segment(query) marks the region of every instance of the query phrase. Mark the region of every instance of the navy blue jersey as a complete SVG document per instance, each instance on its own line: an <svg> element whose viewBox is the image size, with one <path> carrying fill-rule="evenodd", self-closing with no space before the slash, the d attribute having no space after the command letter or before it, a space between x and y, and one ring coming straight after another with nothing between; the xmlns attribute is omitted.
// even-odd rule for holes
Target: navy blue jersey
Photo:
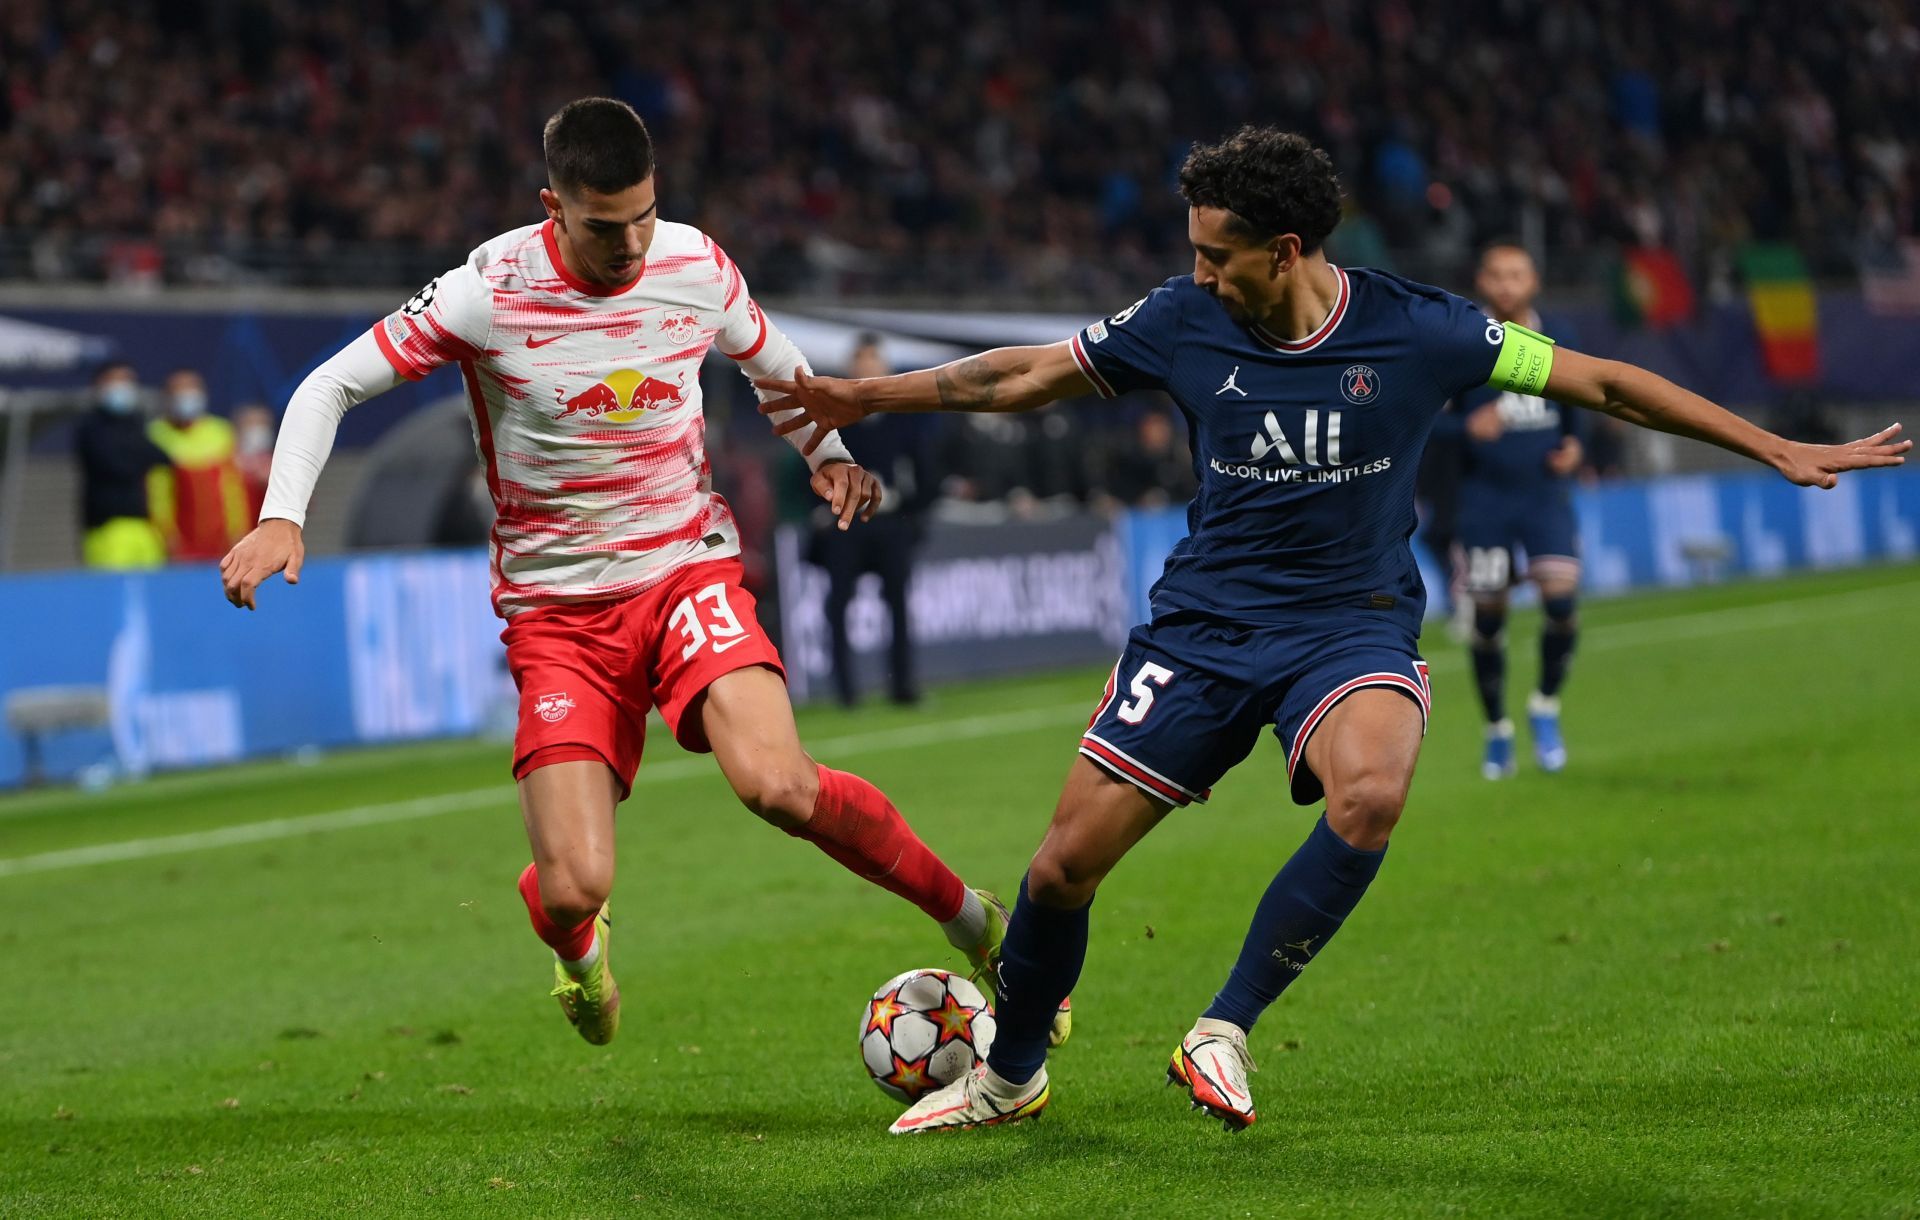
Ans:
<svg viewBox="0 0 1920 1220"><path fill-rule="evenodd" d="M1546 460L1567 435L1581 435L1581 410L1537 396L1482 385L1461 395L1451 407L1462 423L1462 478L1480 490L1510 494L1518 498L1531 498L1549 493L1564 494L1567 478L1551 473ZM1493 441L1479 441L1464 433L1464 417L1490 402L1496 404L1503 424L1502 435ZM1569 335L1552 330L1547 319L1538 328L1561 342L1571 342Z"/></svg>
<svg viewBox="0 0 1920 1220"><path fill-rule="evenodd" d="M1104 396L1144 388L1164 389L1186 415L1200 488L1188 511L1188 536L1175 547L1151 596L1154 619L1184 611L1240 622L1283 622L1333 607L1362 607L1421 617L1426 597L1408 540L1415 527L1413 487L1417 466L1435 417L1450 398L1487 383L1503 350L1504 330L1464 298L1378 271L1337 269L1339 296L1327 320L1307 338L1288 342L1258 327L1239 324L1188 275L1171 279L1130 308L1076 334L1071 345L1083 371Z"/></svg>

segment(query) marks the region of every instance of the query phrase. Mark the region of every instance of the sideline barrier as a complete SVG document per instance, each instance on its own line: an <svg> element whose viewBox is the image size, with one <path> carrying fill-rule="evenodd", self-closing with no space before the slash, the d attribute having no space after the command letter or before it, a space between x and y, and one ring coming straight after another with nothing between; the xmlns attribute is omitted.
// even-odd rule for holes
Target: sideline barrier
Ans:
<svg viewBox="0 0 1920 1220"><path fill-rule="evenodd" d="M1733 577L1767 577L1794 571L1840 568L1920 556L1920 469L1878 470L1842 480L1833 491L1798 488L1770 473L1711 474L1614 483L1575 490L1586 595L1604 596L1644 589L1685 587ZM1126 514L1118 530L1126 561L1130 622L1146 618L1149 592L1171 547L1186 533L1184 508ZM1415 548L1429 593L1427 617L1444 614L1444 573L1423 547Z"/></svg>
<svg viewBox="0 0 1920 1220"><path fill-rule="evenodd" d="M99 688L108 695L110 727L46 734L42 764L50 778L146 772L345 745L512 730L515 700L488 595L486 556L477 550L311 560L298 588L267 585L260 614L237 611L225 604L211 565L126 575L77 572L0 577L0 698L34 687ZM920 557L911 607L923 678L933 681L1105 662L1115 656L1170 548L1184 532L1184 513L1164 511L989 526L936 524ZM1766 473L1683 477L1578 491L1588 590L1601 595L1920 556L1920 469L1846 479L1832 493L1795 488ZM775 540L780 574L783 645L796 698L823 695L828 671L824 573L802 562L804 532L787 528ZM851 610L852 640L863 665L878 669L889 625L874 577L868 577ZM24 782L26 761L20 736L0 734L0 789Z"/></svg>

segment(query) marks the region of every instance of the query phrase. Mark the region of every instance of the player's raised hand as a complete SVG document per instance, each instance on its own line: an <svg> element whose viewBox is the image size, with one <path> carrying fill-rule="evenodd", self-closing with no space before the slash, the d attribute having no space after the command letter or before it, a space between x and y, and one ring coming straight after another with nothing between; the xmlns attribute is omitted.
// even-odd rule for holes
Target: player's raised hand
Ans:
<svg viewBox="0 0 1920 1220"><path fill-rule="evenodd" d="M1567 435L1562 441L1547 457L1547 466L1551 473L1561 477L1571 476L1579 470L1584 457L1583 447L1577 436Z"/></svg>
<svg viewBox="0 0 1920 1220"><path fill-rule="evenodd" d="M836 516L839 530L846 530L855 519L870 521L883 500L885 490L877 477L856 464L843 461L834 461L825 464L812 475L811 488L827 502Z"/></svg>
<svg viewBox="0 0 1920 1220"><path fill-rule="evenodd" d="M1830 489L1837 485L1839 473L1865 468L1903 464L1913 441L1896 439L1903 426L1896 423L1870 437L1839 445L1820 445L1790 442L1777 465L1781 474L1795 484Z"/></svg>
<svg viewBox="0 0 1920 1220"><path fill-rule="evenodd" d="M762 403L759 409L763 415L778 416L788 412L799 412L775 422L775 435L787 436L813 424L818 426L802 447L803 454L811 455L829 433L865 418L866 412L860 401L858 380L813 376L803 367L798 367L792 379L762 378L753 382L757 388L783 397Z"/></svg>
<svg viewBox="0 0 1920 1220"><path fill-rule="evenodd" d="M1488 403L1468 413L1465 422L1465 429L1469 437L1476 442L1490 443L1499 439L1505 429L1496 403Z"/></svg>
<svg viewBox="0 0 1920 1220"><path fill-rule="evenodd" d="M274 518L262 521L235 545L221 561L220 570L225 596L233 606L256 610L255 593L260 584L273 574L284 572L288 585L298 585L304 557L303 533L300 526L288 520Z"/></svg>

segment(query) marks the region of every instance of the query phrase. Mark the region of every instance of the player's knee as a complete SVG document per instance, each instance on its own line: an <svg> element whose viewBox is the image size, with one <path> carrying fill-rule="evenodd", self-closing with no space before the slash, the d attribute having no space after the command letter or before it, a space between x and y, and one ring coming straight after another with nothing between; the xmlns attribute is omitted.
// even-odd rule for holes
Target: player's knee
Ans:
<svg viewBox="0 0 1920 1220"><path fill-rule="evenodd" d="M1503 644L1508 611L1504 601L1479 600L1475 602L1473 622L1472 643L1477 648L1496 648Z"/></svg>
<svg viewBox="0 0 1920 1220"><path fill-rule="evenodd" d="M1576 597L1570 592L1560 594L1550 594L1542 597L1542 607L1548 629L1563 632L1571 632L1577 628L1577 610Z"/></svg>
<svg viewBox="0 0 1920 1220"><path fill-rule="evenodd" d="M795 830L805 825L811 816L818 797L819 779L817 767L803 759L796 762L767 762L755 766L746 774L735 778L734 786L737 796L748 809L764 820L782 829Z"/></svg>
<svg viewBox="0 0 1920 1220"><path fill-rule="evenodd" d="M1026 879L1026 889L1029 899L1041 905L1057 909L1074 910L1084 906L1091 901L1102 877L1098 871L1075 862L1069 853L1044 845L1030 863Z"/></svg>
<svg viewBox="0 0 1920 1220"><path fill-rule="evenodd" d="M611 869L586 866L570 868L549 866L541 870L539 883L541 905L547 917L560 927L575 927L596 915L609 897L612 882Z"/></svg>
<svg viewBox="0 0 1920 1220"><path fill-rule="evenodd" d="M1384 773L1366 773L1341 783L1329 791L1326 817L1331 828L1356 849L1371 851L1384 847L1404 808L1407 788L1403 782Z"/></svg>

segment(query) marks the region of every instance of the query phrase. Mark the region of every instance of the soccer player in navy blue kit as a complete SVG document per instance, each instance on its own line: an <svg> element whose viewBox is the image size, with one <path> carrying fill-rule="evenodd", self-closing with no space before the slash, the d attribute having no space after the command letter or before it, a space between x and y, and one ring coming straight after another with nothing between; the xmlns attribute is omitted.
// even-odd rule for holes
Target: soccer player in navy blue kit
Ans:
<svg viewBox="0 0 1920 1220"><path fill-rule="evenodd" d="M1568 759L1560 724L1560 693L1577 640L1576 596L1581 570L1571 483L1583 457L1581 414L1542 396L1487 385L1462 393L1439 424L1461 430L1461 476L1456 536L1473 614L1470 654L1487 727L1481 772L1491 781L1511 776L1515 770L1514 727L1506 712L1506 630L1509 590L1523 574L1537 585L1543 609L1538 685L1527 701L1527 718L1536 760L1544 771L1559 772ZM1515 243L1500 241L1483 250L1474 286L1491 319L1569 340L1566 330L1552 326L1534 309L1540 281L1531 255Z"/></svg>
<svg viewBox="0 0 1920 1220"><path fill-rule="evenodd" d="M1234 1130L1254 1122L1245 1034L1285 987L1318 958L1374 879L1407 796L1429 709L1427 670L1415 648L1426 599L1411 551L1414 472L1434 419L1449 399L1482 385L1547 396L1720 445L1773 466L1796 484L1833 487L1837 472L1903 461L1897 426L1847 446L1787 442L1644 370L1563 350L1527 327L1497 322L1460 297L1376 271L1333 267L1320 248L1338 220L1340 188L1328 156L1294 133L1252 126L1215 145L1195 147L1180 172L1195 266L1128 308L1056 345L1000 349L934 369L859 382L805 376L759 383L785 395L762 410L804 409L798 419L840 429L876 411L1020 411L1087 394L1163 388L1186 416L1201 487L1189 510L1189 536L1175 548L1152 595L1152 621L1135 628L1085 736L1046 834L1024 880L999 962L998 1031L986 1065L916 1103L892 1125L895 1133L992 1125L1031 1116L1048 1104L1047 1031L1083 965L1091 901L1102 878L1170 810L1197 800L1271 728L1279 739L1294 801L1327 809L1264 893L1228 980L1174 1052L1167 1076Z"/></svg>

